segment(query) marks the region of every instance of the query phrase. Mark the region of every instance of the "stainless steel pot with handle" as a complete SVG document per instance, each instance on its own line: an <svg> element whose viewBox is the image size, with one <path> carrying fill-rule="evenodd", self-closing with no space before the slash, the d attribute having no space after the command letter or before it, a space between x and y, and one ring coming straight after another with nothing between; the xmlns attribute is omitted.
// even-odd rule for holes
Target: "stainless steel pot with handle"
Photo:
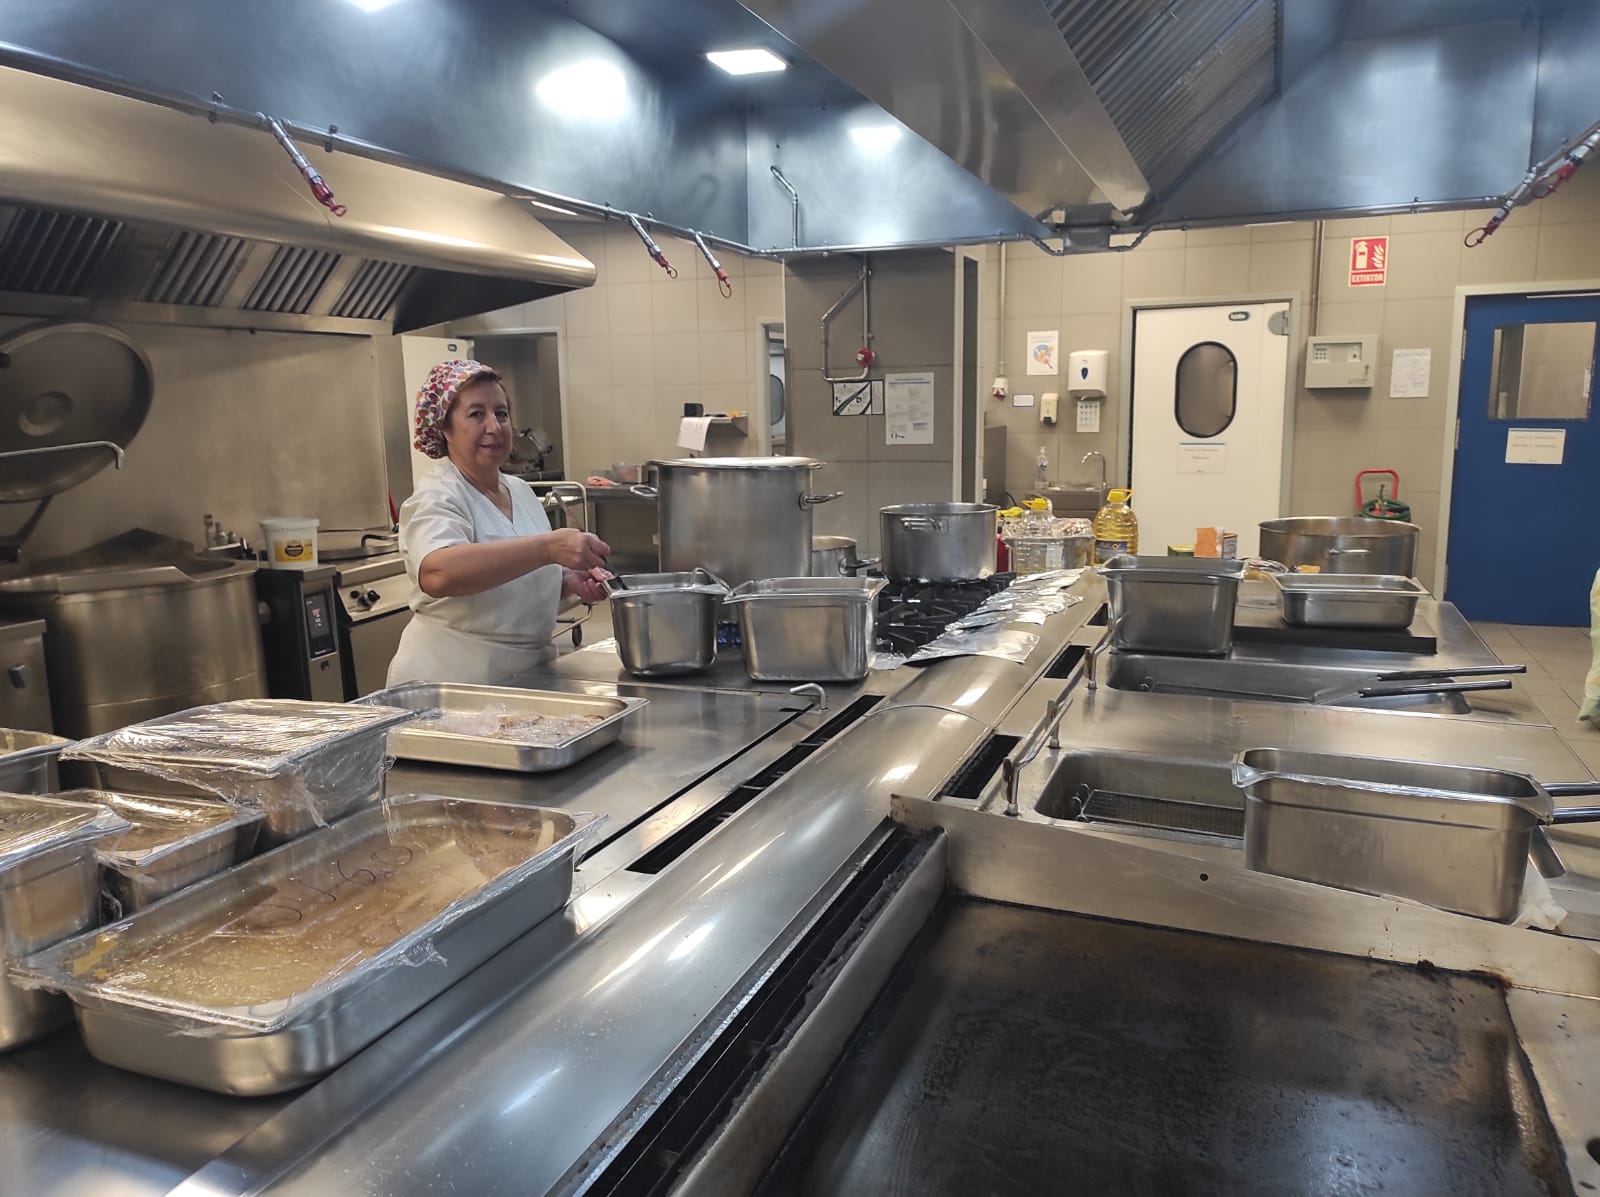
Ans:
<svg viewBox="0 0 1600 1197"><path fill-rule="evenodd" d="M1260 523L1260 556L1293 567L1307 565L1332 573L1414 576L1419 527L1415 524L1356 516L1342 517L1312 517L1274 519Z"/></svg>
<svg viewBox="0 0 1600 1197"><path fill-rule="evenodd" d="M815 536L812 543L812 565L810 577L855 577L859 571L878 565L878 559L862 559L858 557L858 547L855 538L844 536Z"/></svg>
<svg viewBox="0 0 1600 1197"><path fill-rule="evenodd" d="M653 462L657 477L661 569L675 573L704 566L734 586L759 579L810 576L814 506L839 497L841 492L819 495L810 492L811 474L825 463L804 457L756 457L748 458L704 458Z"/></svg>
<svg viewBox="0 0 1600 1197"><path fill-rule="evenodd" d="M880 509L880 530L883 573L891 579L951 582L987 578L995 572L997 555L997 507L986 504L951 502L925 502L890 506Z"/></svg>

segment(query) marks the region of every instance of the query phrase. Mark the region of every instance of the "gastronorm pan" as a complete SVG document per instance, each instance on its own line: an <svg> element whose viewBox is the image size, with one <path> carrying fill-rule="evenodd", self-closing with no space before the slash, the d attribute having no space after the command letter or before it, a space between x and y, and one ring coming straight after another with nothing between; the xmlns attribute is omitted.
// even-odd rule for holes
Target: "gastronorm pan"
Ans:
<svg viewBox="0 0 1600 1197"><path fill-rule="evenodd" d="M1279 591L1281 613L1286 623L1303 627L1342 627L1384 629L1405 629L1414 621L1418 601L1428 593L1419 581L1398 575L1315 574L1281 574L1271 578Z"/></svg>
<svg viewBox="0 0 1600 1197"><path fill-rule="evenodd" d="M412 682L376 693L361 701L418 712L421 717L389 734L389 751L396 757L412 760L534 773L564 769L619 740L625 725L649 700L643 699L452 683ZM430 726L429 715L436 713L449 717L468 717L467 722L451 726L470 726L478 718L491 722L501 718L512 721L552 717L586 716L599 720L577 733L548 743L524 740L507 735L479 734Z"/></svg>
<svg viewBox="0 0 1600 1197"><path fill-rule="evenodd" d="M118 1067L224 1093L255 1096L298 1088L334 1068L564 904L570 896L575 852L594 817L535 807L420 796L384 802L227 871L106 927L68 940L11 965L12 980L67 992L76 1006L80 1030L91 1055Z"/></svg>
<svg viewBox="0 0 1600 1197"><path fill-rule="evenodd" d="M96 851L101 873L100 882L109 917L118 918L246 859L253 851L264 815L262 811L232 806L217 799L206 801L83 790L66 792L62 797L106 807L129 822L129 831Z"/></svg>
<svg viewBox="0 0 1600 1197"><path fill-rule="evenodd" d="M23 794L46 794L59 789L57 758L62 748L70 744L70 740L41 732L0 728L0 792Z"/></svg>

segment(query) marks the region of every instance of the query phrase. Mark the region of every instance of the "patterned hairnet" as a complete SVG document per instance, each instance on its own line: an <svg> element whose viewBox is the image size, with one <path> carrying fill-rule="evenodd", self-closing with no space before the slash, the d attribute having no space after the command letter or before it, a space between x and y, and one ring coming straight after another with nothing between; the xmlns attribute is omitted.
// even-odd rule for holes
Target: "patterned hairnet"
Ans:
<svg viewBox="0 0 1600 1197"><path fill-rule="evenodd" d="M447 456L447 448L442 429L450 410L462 389L474 382L486 378L500 381L498 371L475 360L453 359L435 365L418 393L415 414L415 448L430 458L439 459Z"/></svg>

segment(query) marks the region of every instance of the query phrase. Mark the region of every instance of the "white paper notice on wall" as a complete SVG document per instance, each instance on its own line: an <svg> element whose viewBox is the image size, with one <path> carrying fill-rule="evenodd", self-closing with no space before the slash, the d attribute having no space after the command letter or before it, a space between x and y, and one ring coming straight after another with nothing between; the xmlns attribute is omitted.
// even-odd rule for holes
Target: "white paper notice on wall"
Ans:
<svg viewBox="0 0 1600 1197"><path fill-rule="evenodd" d="M1036 402L1036 394L1032 393L1014 393L1012 397L1012 406L1016 408L1030 408L1035 406Z"/></svg>
<svg viewBox="0 0 1600 1197"><path fill-rule="evenodd" d="M1389 396L1393 398L1426 398L1429 392L1431 365L1431 350L1427 348L1402 348L1393 350Z"/></svg>
<svg viewBox="0 0 1600 1197"><path fill-rule="evenodd" d="M685 417L681 419L677 442L677 446L696 452L704 450L708 430L711 423L711 417Z"/></svg>
<svg viewBox="0 0 1600 1197"><path fill-rule="evenodd" d="M1506 464L1562 465L1564 460L1565 429L1521 428L1507 429Z"/></svg>
<svg viewBox="0 0 1600 1197"><path fill-rule="evenodd" d="M1196 475L1220 475L1226 472L1226 442L1180 442L1178 446L1177 473Z"/></svg>
<svg viewBox="0 0 1600 1197"><path fill-rule="evenodd" d="M932 373L887 374L885 381L885 440L888 445L934 444L934 386Z"/></svg>
<svg viewBox="0 0 1600 1197"><path fill-rule="evenodd" d="M1027 360L1026 373L1030 375L1057 375L1060 371L1059 348L1059 330L1028 331L1026 351Z"/></svg>

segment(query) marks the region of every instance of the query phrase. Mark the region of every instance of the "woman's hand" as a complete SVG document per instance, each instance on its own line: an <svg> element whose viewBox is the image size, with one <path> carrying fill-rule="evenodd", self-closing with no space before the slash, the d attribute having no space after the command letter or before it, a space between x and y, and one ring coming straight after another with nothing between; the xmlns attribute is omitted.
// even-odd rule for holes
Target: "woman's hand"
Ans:
<svg viewBox="0 0 1600 1197"><path fill-rule="evenodd" d="M592 605L605 601L608 596L603 582L615 576L603 569L596 568L586 571L564 570L563 579L563 593L574 597L585 604Z"/></svg>
<svg viewBox="0 0 1600 1197"><path fill-rule="evenodd" d="M603 565L609 556L610 548L606 543L592 534L575 529L565 528L545 534L546 546L549 560L567 570L582 573L594 570Z"/></svg>

